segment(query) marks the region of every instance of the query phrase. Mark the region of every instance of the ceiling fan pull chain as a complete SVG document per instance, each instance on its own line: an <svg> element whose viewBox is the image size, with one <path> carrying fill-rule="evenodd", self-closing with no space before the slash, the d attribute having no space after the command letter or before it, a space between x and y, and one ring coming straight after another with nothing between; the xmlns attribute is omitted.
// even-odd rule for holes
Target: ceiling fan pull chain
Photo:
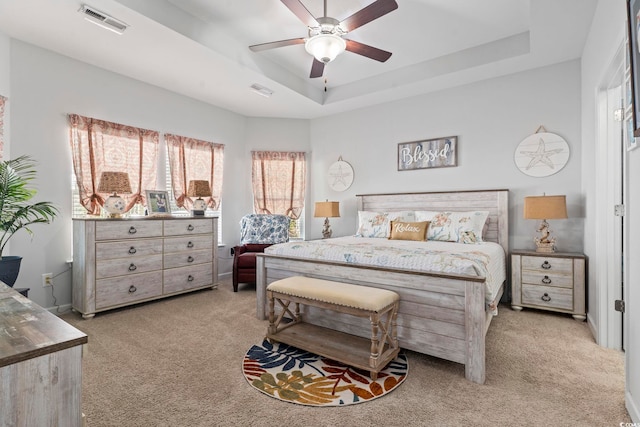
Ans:
<svg viewBox="0 0 640 427"><path fill-rule="evenodd" d="M324 87L324 91L327 92L327 80L325 77L324 82L325 86Z"/></svg>

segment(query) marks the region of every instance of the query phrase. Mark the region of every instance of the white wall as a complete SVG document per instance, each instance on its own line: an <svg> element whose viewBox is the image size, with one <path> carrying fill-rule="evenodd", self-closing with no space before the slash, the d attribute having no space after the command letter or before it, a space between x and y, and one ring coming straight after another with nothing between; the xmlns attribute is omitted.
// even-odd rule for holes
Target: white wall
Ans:
<svg viewBox="0 0 640 427"><path fill-rule="evenodd" d="M51 225L35 225L33 240L25 233L18 234L11 240L11 254L24 257L16 287L31 287L30 298L41 306L50 307L54 305L50 290L41 287L41 275L46 272L61 273L67 268L65 261L71 258L71 178L72 170L70 146L68 139L67 113L75 113L150 129L184 135L225 144L224 194L230 196L223 199L223 220L228 211L235 213L234 193L239 184L237 170L246 167L245 140L246 118L236 114L57 54L16 40L11 40L10 68L11 72L11 157L29 153L39 162L36 199L54 202L61 209L61 215ZM71 302L70 273L65 273L54 279L56 303L63 305ZM230 218L224 222L223 237L233 242L239 233L237 219ZM3 42L0 37L0 55L3 55Z"/></svg>
<svg viewBox="0 0 640 427"><path fill-rule="evenodd" d="M0 31L0 94L7 98L10 98L10 38ZM8 158L10 153L9 151L10 147L8 142L10 139L10 107L8 103L5 105L4 126L4 132L3 132L5 144L4 151L4 158Z"/></svg>
<svg viewBox="0 0 640 427"><path fill-rule="evenodd" d="M311 200L337 200L341 202L341 218L330 221L335 235L354 234L356 227L355 195L371 193L438 191L473 189L510 189L510 243L512 248L535 249L533 238L538 221L522 220L523 198L528 195L566 194L569 219L550 221L560 251L583 251L584 199L581 188L580 65L578 60L480 82L382 105L314 120L311 125L311 140L314 161L311 182ZM525 175L516 168L513 158L516 147L524 138L535 132L540 125L564 138L571 149L570 159L564 169L550 177L536 178ZM397 172L397 143L441 137L458 135L458 167ZM327 167L340 156L354 167L355 177L352 187L341 194L330 190L326 178ZM308 218L313 225L313 237L319 237L322 224L318 219Z"/></svg>

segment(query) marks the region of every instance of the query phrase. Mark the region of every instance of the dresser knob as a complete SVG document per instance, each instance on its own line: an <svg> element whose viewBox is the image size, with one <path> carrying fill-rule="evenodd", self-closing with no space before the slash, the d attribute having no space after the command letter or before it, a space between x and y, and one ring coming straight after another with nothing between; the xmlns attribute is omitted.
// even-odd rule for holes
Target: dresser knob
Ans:
<svg viewBox="0 0 640 427"><path fill-rule="evenodd" d="M189 275L187 280L190 282L194 280L194 277L191 275Z"/></svg>
<svg viewBox="0 0 640 427"><path fill-rule="evenodd" d="M128 252L130 254L134 254L138 251L135 249L136 248L132 246L132 248L131 246Z"/></svg>
<svg viewBox="0 0 640 427"><path fill-rule="evenodd" d="M128 232L130 234L135 234L137 233L137 229L133 226L131 226Z"/></svg>
<svg viewBox="0 0 640 427"><path fill-rule="evenodd" d="M133 293L137 291L137 288L133 285L131 285L128 291L129 293Z"/></svg>
<svg viewBox="0 0 640 427"><path fill-rule="evenodd" d="M552 281L549 277L545 275L543 279L541 280L543 284L548 284L552 283Z"/></svg>
<svg viewBox="0 0 640 427"><path fill-rule="evenodd" d="M544 302L548 302L551 301L551 297L547 294L549 293L544 293L544 294L541 298L541 300L546 301Z"/></svg>
<svg viewBox="0 0 640 427"><path fill-rule="evenodd" d="M193 242L189 241L187 244L188 249L189 248L193 248L194 246Z"/></svg>
<svg viewBox="0 0 640 427"><path fill-rule="evenodd" d="M134 271L138 268L137 267L135 264L131 263L128 269L130 271Z"/></svg>
<svg viewBox="0 0 640 427"><path fill-rule="evenodd" d="M188 261L190 263L194 261L194 258L192 256L188 256L187 262Z"/></svg>
<svg viewBox="0 0 640 427"><path fill-rule="evenodd" d="M193 225L191 224L189 224L187 228L188 231L193 231L194 229Z"/></svg>
<svg viewBox="0 0 640 427"><path fill-rule="evenodd" d="M546 269L551 269L551 264L547 261L545 260L543 264L542 263L541 268Z"/></svg>

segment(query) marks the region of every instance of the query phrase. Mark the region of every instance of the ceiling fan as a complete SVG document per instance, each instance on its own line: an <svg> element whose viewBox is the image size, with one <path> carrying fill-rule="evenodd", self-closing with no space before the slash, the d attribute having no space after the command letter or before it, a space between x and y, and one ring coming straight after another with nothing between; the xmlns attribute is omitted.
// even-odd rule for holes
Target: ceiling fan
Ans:
<svg viewBox="0 0 640 427"><path fill-rule="evenodd" d="M315 18L299 0L281 0L308 28L308 37L282 40L249 46L251 50L255 52L297 44L304 44L306 51L314 57L309 78L317 78L323 75L325 65L334 59L341 53L346 50L384 63L392 54L388 52L365 44L344 38L346 34L398 8L396 0L377 0L342 21L327 16L327 0L324 0L324 16Z"/></svg>

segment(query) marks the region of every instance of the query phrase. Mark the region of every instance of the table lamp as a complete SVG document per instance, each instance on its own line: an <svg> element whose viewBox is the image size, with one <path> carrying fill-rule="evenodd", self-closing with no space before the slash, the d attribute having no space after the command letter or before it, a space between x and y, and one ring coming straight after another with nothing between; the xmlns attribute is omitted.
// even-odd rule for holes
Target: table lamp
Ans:
<svg viewBox="0 0 640 427"><path fill-rule="evenodd" d="M336 217L340 217L339 210L339 202L335 201L328 201L323 202L316 202L315 205L314 217L325 217L324 226L322 232L323 238L330 238L332 234L332 231L330 227L329 218Z"/></svg>
<svg viewBox="0 0 640 427"><path fill-rule="evenodd" d="M197 197L197 199L193 201L192 215L196 216L200 216L204 215L207 205L202 197L211 197L212 195L211 189L208 180L191 180L189 183L187 194L190 197Z"/></svg>
<svg viewBox="0 0 640 427"><path fill-rule="evenodd" d="M125 211L126 201L116 193L127 194L131 193L131 188L129 180L128 173L124 172L104 171L106 172L102 172L98 188L98 192L105 193L114 193L105 200L103 207L109 214L109 218L119 218Z"/></svg>
<svg viewBox="0 0 640 427"><path fill-rule="evenodd" d="M524 198L524 219L537 219L541 221L537 231L541 233L541 237L535 237L534 240L537 246L536 252L555 252L556 237L550 238L549 224L547 223L547 219L567 219L566 202L566 196L562 195L550 196L542 195L544 196L528 196Z"/></svg>

